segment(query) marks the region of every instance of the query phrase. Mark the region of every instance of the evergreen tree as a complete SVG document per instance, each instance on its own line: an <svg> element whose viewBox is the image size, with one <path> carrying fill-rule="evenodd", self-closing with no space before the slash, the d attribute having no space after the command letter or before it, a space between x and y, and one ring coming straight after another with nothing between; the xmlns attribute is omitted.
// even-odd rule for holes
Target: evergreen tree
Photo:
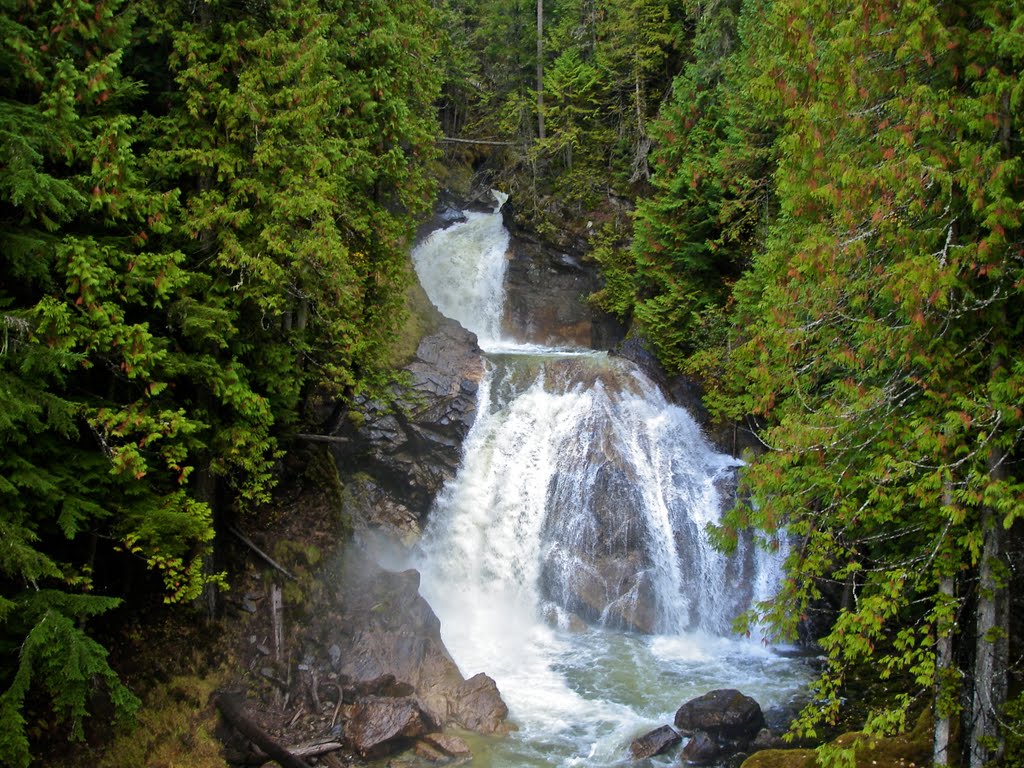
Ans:
<svg viewBox="0 0 1024 768"><path fill-rule="evenodd" d="M161 577L167 602L189 603L221 578L208 567L215 512L237 512L269 498L282 437L304 417L304 405L315 387L349 395L384 384L391 339L399 321L413 215L425 209L433 194L427 167L436 154L437 41L428 33L436 19L430 2L315 2L75 5L8 1L0 18L0 157L0 255L0 442L0 619L0 723L0 763L25 766L29 760L24 708L31 691L48 694L54 713L70 721L72 736L80 736L87 703L100 683L123 716L136 702L107 665L106 652L88 636L89 619L119 604L114 563L139 560Z"/></svg>
<svg viewBox="0 0 1024 768"><path fill-rule="evenodd" d="M999 531L1014 524L1022 485L1006 458L1019 452L1021 374L1008 363L1008 350L1020 344L1015 296L1021 283L1015 238L1019 229L1015 160L997 138L1012 116L986 86L963 76L960 48L992 36L1001 15L938 7L929 2L881 3L844 7L782 3L775 4L766 26L785 43L762 68L777 81L765 109L783 108L776 187L781 207L763 249L736 288L738 350L729 360L737 384L733 413L754 413L771 425L761 435L770 449L746 473L754 504L734 513L734 525L752 522L767 532L795 539L787 567L789 576L778 598L763 607L776 626L790 630L829 593L840 594L838 617L822 642L830 664L798 726L807 735L838 713L845 674L855 664L910 681L890 706L872 713L866 728L875 733L903 728L911 703L938 688L939 719L954 714L959 698L947 653L940 663L935 651L953 631L959 611L971 604L993 616L979 632L979 660L990 645L992 662L972 680L975 692L1005 690L1006 667L998 650L1007 626L999 605L1006 588ZM972 723L999 705L975 699ZM972 601L968 572L977 575L979 588ZM994 89L1013 88L1014 76Z"/></svg>
<svg viewBox="0 0 1024 768"><path fill-rule="evenodd" d="M4 331L0 354L0 538L0 572L3 661L0 672L0 762L18 767L30 762L22 707L30 688L46 693L56 714L69 721L71 735L80 737L87 703L99 681L123 717L136 703L107 665L105 651L87 635L88 619L113 608L120 601L97 591L97 573L114 544L135 553L164 575L169 600L190 600L204 584L195 558L212 536L209 509L188 497L186 455L201 424L166 395L172 377L171 344L156 317L172 296L189 282L179 254L165 245L169 199L152 191L140 173L132 138L137 122L128 110L139 88L122 74L122 63L135 21L134 10L114 1L100 6L10 2L4 9L0 50L0 152L3 158L0 180L0 315Z"/></svg>

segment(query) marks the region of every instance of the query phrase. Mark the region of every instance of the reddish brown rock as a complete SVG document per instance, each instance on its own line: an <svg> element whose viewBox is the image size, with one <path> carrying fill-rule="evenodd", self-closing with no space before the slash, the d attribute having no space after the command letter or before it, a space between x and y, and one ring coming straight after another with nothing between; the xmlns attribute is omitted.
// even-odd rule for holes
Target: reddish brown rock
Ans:
<svg viewBox="0 0 1024 768"><path fill-rule="evenodd" d="M429 717L423 711L414 697L390 697L366 696L356 702L344 727L344 739L352 748L363 756L379 756L407 748L411 741L428 733L436 727Z"/></svg>
<svg viewBox="0 0 1024 768"><path fill-rule="evenodd" d="M666 725L651 731L635 739L631 744L630 750L634 759L638 760L647 758L664 753L679 743L682 738L672 727Z"/></svg>
<svg viewBox="0 0 1024 768"><path fill-rule="evenodd" d="M425 736L423 740L450 757L457 758L468 757L472 755L470 748L464 739L456 735L443 733L432 733Z"/></svg>
<svg viewBox="0 0 1024 768"><path fill-rule="evenodd" d="M460 684L455 693L455 718L459 724L470 730L485 733L507 733L510 729L507 723L508 709L501 697L494 680L482 672Z"/></svg>

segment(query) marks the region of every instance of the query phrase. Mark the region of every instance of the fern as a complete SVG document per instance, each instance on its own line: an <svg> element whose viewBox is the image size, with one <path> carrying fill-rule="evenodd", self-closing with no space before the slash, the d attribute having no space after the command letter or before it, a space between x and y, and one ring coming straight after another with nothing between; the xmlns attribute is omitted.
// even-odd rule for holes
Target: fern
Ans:
<svg viewBox="0 0 1024 768"><path fill-rule="evenodd" d="M22 708L30 687L43 691L48 698L54 713L69 724L71 739L83 739L83 720L88 714L88 704L94 692L101 688L106 690L118 719L130 718L138 707L139 701L120 681L107 662L107 652L79 626L80 620L106 612L117 606L120 601L112 598L69 594L53 590L40 590L5 606L20 620L32 624L22 644L17 667L11 684L0 696L0 763L18 768L28 766L30 762L29 746Z"/></svg>

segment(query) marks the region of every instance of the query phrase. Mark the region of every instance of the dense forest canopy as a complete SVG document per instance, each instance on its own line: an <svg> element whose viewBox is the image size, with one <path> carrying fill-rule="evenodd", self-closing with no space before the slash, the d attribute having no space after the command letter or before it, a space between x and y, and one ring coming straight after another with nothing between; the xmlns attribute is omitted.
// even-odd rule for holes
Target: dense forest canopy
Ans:
<svg viewBox="0 0 1024 768"><path fill-rule="evenodd" d="M89 633L89 619L113 608L123 594L124 561L145 563L171 602L189 604L219 582L207 555L218 524L269 497L281 458L318 390L349 397L388 380L390 341L400 324L410 228L457 166L466 165L512 193L518 215L550 238L577 237L603 270L606 287L591 300L628 323L671 373L699 377L714 414L750 426L765 448L749 458L743 502L716 535L727 548L739 527L756 526L767 547L789 542L788 575L780 594L751 615L790 637L827 606L831 617L819 634L828 665L795 729L808 736L837 716L851 670L893 681L865 726L876 734L905 728L923 708L933 713L936 764L1012 762L1019 746L1019 606L1013 600L1024 492L1019 462L1024 421L1024 247L1021 227L1024 12L1013 0L910 1L698 0L295 0L174 3L5 0L0 25L0 275L0 586L0 762L27 764L24 704L42 698L80 734L87 701L99 683L124 715L136 704Z"/></svg>
<svg viewBox="0 0 1024 768"><path fill-rule="evenodd" d="M121 715L136 704L108 667L105 650L90 638L88 619L117 605L128 560L142 561L163 581L166 600L187 605L220 580L207 561L217 515L227 518L267 499L276 480L275 467L313 392L325 389L350 396L387 380L390 339L400 323L411 225L434 196L428 165L436 154L435 102L440 86L435 10L428 2L309 1L164 3L152 2L39 2L10 0L0 16L0 219L0 325L0 443L0 648L0 763L25 766L30 758L22 709L28 695L48 700L77 736L93 689L102 680Z"/></svg>

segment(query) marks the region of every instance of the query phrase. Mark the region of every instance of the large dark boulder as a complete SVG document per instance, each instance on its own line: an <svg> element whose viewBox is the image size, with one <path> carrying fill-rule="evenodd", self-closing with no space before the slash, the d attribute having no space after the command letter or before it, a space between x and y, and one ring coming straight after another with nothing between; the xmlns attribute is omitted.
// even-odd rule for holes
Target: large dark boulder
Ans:
<svg viewBox="0 0 1024 768"><path fill-rule="evenodd" d="M765 724L760 705L752 698L734 689L718 689L689 701L682 705L676 713L674 720L675 727L685 735L692 735L699 731L705 732L721 744L726 741L746 743L754 739Z"/></svg>
<svg viewBox="0 0 1024 768"><path fill-rule="evenodd" d="M423 711L414 697L389 697L367 696L360 699L351 707L343 729L343 735L347 744L362 756L377 756L407 748L413 740L437 728L427 714Z"/></svg>
<svg viewBox="0 0 1024 768"><path fill-rule="evenodd" d="M648 758L668 751L682 740L682 736L674 730L671 726L665 725L651 731L635 739L631 744L630 749L632 757L637 760Z"/></svg>
<svg viewBox="0 0 1024 768"><path fill-rule="evenodd" d="M335 598L340 607L339 614L324 624L316 641L331 668L346 681L346 690L367 695L393 694L413 696L427 718L439 727L449 724L483 732L506 732L508 711L493 680L481 674L466 681L446 649L440 635L440 622L418 590L419 576L418 571L388 572L358 553L349 551L338 582L343 585Z"/></svg>

